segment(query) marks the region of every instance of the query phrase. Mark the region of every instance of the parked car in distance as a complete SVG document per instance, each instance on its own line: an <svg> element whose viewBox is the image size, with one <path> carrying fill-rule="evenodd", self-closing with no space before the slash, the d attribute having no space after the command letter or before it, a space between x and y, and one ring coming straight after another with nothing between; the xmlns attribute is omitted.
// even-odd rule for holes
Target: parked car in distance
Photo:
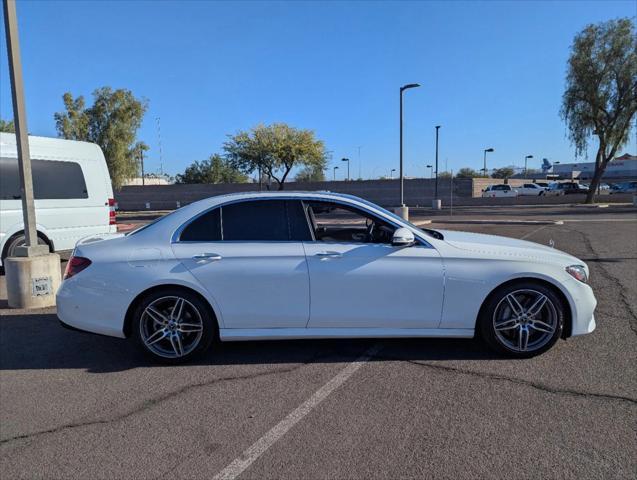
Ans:
<svg viewBox="0 0 637 480"><path fill-rule="evenodd" d="M517 190L518 196L538 196L543 195L546 188L535 183L526 183L521 186L514 188Z"/></svg>
<svg viewBox="0 0 637 480"><path fill-rule="evenodd" d="M545 192L544 195L551 196L556 196L568 194L587 193L589 188L576 182L556 182L551 184Z"/></svg>
<svg viewBox="0 0 637 480"><path fill-rule="evenodd" d="M96 234L116 232L115 203L108 169L101 149L96 144L59 139L29 136L29 145L31 160L38 240L42 244L47 244L51 251L71 250L79 239ZM25 242L15 134L0 132L0 265L6 257L14 255L16 248Z"/></svg>
<svg viewBox="0 0 637 480"><path fill-rule="evenodd" d="M559 339L594 331L595 294L587 283L589 271L584 262L554 248L516 239L452 231L423 230L386 210L358 197L324 192L252 192L219 196L195 202L135 231L85 239L77 244L57 296L57 313L62 323L81 330L134 340L139 348L156 359L177 363L206 350L215 338L225 341L313 338L439 337L470 338L477 334L495 350L516 357L526 358L546 351Z"/></svg>
<svg viewBox="0 0 637 480"><path fill-rule="evenodd" d="M633 194L637 193L637 181L632 181L630 182L625 182L614 185L612 189L610 190L609 194L629 193L633 193Z"/></svg>
<svg viewBox="0 0 637 480"><path fill-rule="evenodd" d="M483 198L504 197L517 197L519 193L508 184L499 184L497 185L491 185L484 189L482 195Z"/></svg>

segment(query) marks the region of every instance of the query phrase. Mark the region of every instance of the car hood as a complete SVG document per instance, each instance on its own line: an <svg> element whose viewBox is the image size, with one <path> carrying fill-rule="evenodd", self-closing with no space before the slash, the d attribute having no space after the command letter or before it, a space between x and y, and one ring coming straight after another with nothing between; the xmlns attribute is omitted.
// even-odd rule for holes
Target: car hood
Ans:
<svg viewBox="0 0 637 480"><path fill-rule="evenodd" d="M448 244L459 249L476 253L483 255L498 256L509 258L514 257L523 258L541 262L557 263L566 265L573 264L580 264L584 265L584 262L567 253L551 247L532 242L507 237L458 231L440 230L444 237L444 241Z"/></svg>

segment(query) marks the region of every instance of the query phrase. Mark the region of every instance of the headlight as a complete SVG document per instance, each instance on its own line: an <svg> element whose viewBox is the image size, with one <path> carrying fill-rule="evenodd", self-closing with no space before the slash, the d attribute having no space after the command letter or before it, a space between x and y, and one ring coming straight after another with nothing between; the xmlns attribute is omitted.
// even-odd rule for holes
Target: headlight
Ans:
<svg viewBox="0 0 637 480"><path fill-rule="evenodd" d="M579 281L587 284L588 278L585 267L581 265L572 265L566 267L566 271L573 277Z"/></svg>

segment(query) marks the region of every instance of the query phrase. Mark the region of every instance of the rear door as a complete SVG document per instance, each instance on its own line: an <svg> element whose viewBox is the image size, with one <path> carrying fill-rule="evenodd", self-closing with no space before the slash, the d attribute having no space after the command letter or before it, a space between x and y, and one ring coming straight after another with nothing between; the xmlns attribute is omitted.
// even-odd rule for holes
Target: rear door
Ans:
<svg viewBox="0 0 637 480"><path fill-rule="evenodd" d="M223 328L255 328L305 327L309 317L309 286L308 269L302 242L310 236L308 225L291 224L288 218L288 210L302 208L300 202L274 199L260 199L227 204L210 211L192 221L182 232L179 239L172 245L175 255L212 296L220 313Z"/></svg>

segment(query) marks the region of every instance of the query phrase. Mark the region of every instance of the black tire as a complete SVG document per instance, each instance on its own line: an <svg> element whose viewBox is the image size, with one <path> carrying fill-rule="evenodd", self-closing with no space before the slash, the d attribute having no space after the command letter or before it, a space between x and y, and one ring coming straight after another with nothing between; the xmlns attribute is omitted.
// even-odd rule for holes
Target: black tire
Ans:
<svg viewBox="0 0 637 480"><path fill-rule="evenodd" d="M26 238L24 233L17 233L12 236L6 243L4 249L2 253L2 258L3 264L5 258L15 256L15 251L17 247L26 244ZM45 245L50 246L47 242L42 236L38 234L38 245Z"/></svg>
<svg viewBox="0 0 637 480"><path fill-rule="evenodd" d="M154 361L169 364L180 364L188 361L207 351L218 334L218 326L212 310L208 304L197 295L187 289L171 288L156 290L144 297L137 305L133 313L132 324L132 338L146 355ZM201 336L195 331L182 333L174 324L170 327L161 325L146 311L149 306L158 311L169 320L171 316L171 305L175 303L177 298L183 299L185 325L199 324L197 317L190 309L195 308L201 321ZM157 338L150 335L149 327L150 323L157 330L153 333L163 338ZM169 338L175 334L180 336L179 342L174 342ZM188 341L195 342L191 349L186 347ZM149 346L150 337L155 340L155 344ZM183 343L182 356L177 354ZM165 302L166 308L161 307ZM175 350L171 353L171 348Z"/></svg>
<svg viewBox="0 0 637 480"><path fill-rule="evenodd" d="M486 301L481 310L478 322L478 330L481 337L492 350L513 358L529 358L543 353L550 349L562 335L566 308L561 298L549 287L539 282L526 281L507 285L495 291ZM528 312L537 300L541 300L541 296L545 296L546 300L536 317L531 318ZM513 300L515 305L526 308L524 319L518 320L509 299L511 294L515 294ZM520 349L524 336L527 340L526 349ZM505 319L508 313L509 320L503 319L499 315L504 314ZM501 328L496 331L496 324ZM552 331L547 326L552 327Z"/></svg>

